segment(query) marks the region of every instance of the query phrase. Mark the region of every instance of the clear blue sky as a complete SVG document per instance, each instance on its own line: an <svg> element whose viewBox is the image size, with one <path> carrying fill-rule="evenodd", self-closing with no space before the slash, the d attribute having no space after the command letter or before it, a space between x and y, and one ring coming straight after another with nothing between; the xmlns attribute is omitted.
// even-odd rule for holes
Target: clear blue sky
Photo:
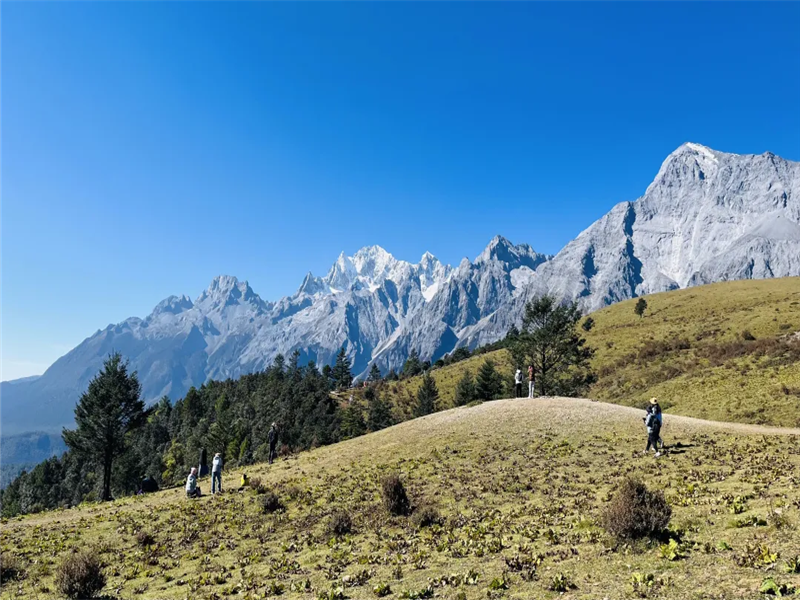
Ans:
<svg viewBox="0 0 800 600"><path fill-rule="evenodd" d="M496 233L552 254L617 202L639 197L668 153L687 140L738 153L773 153L800 160L800 4L796 3L506 3L76 3L3 2L2 13L2 307L3 380L42 372L51 362L99 328L132 316L145 316L159 300L173 293L196 297L214 276L225 272L247 280L264 299L276 299L295 290L307 270L323 275L341 250L351 253L363 245L380 244L399 258L416 261L427 249L448 263L475 256Z"/></svg>

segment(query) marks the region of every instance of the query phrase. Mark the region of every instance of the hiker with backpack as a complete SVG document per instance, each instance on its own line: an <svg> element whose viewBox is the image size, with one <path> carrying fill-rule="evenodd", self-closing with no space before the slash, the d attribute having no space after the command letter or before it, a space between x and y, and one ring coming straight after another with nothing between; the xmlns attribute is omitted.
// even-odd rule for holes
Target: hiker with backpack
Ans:
<svg viewBox="0 0 800 600"><path fill-rule="evenodd" d="M522 382L523 378L521 369L517 368L514 379L515 383L515 398L522 398Z"/></svg>
<svg viewBox="0 0 800 600"><path fill-rule="evenodd" d="M658 446L660 438L661 421L660 410L660 406L656 413L658 403L656 398L652 398L647 410L646 415L643 419L648 435L647 445L644 453L647 454L652 446L655 453L655 457L661 456Z"/></svg>
<svg viewBox="0 0 800 600"><path fill-rule="evenodd" d="M216 453L212 462L212 495L217 492L222 492L222 482L221 475L223 467L223 461L220 453Z"/></svg>
<svg viewBox="0 0 800 600"><path fill-rule="evenodd" d="M201 497L201 492L200 488L197 484L197 468L193 467L192 466L189 476L188 475L185 488L187 497L192 498L197 498Z"/></svg>
<svg viewBox="0 0 800 600"><path fill-rule="evenodd" d="M664 444L662 439L660 436L660 432L663 426L663 421L662 410L658 402L658 398L653 397L650 402L649 410L653 412L658 420L659 434L658 440L658 444L661 450L665 449L664 448Z"/></svg>
<svg viewBox="0 0 800 600"><path fill-rule="evenodd" d="M275 423L273 422L268 433L269 450L269 454L268 463L272 464L274 459L277 458L277 453L278 431Z"/></svg>

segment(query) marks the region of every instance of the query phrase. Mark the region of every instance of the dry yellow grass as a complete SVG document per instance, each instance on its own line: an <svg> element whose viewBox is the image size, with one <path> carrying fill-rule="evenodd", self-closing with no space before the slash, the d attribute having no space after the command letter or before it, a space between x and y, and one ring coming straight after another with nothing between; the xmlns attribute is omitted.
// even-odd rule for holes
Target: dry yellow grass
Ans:
<svg viewBox="0 0 800 600"><path fill-rule="evenodd" d="M758 346L766 341L780 339L800 331L800 278L727 282L646 296L648 308L643 319L632 311L636 300L625 301L591 314L596 326L586 334L588 344L597 350L593 365L600 379L587 394L592 398L633 406L643 406L650 397L659 396L667 412L717 420L800 427L800 360L783 360L757 355ZM493 359L508 381L513 376L509 353L499 350L433 371L443 407L452 407L456 385L466 368L475 374L484 360ZM408 416L420 384L419 377L386 385L383 392ZM715 363L714 352L730 344L741 343L743 331L756 338L749 353ZM665 350L657 345L673 340L683 341L689 347Z"/></svg>
<svg viewBox="0 0 800 600"><path fill-rule="evenodd" d="M763 578L772 575L782 584L800 586L800 574L782 573L783 564L800 554L800 475L800 431L711 422L666 415L663 437L672 450L659 459L641 455L644 439L640 410L586 400L554 398L500 401L442 412L375 433L267 465L252 466L246 471L279 494L287 510L263 515L255 492L231 492L190 502L181 489L3 521L0 541L4 557L12 553L25 564L28 578L3 585L2 598L54 598L52 575L60 559L73 548L99 547L109 575L108 593L118 598L258 598L276 595L291 598L335 597L338 589L349 598L375 598L374 587L387 583L390 598L425 597L430 593L443 598L640 598L635 575L654 578L646 597L738 599L756 597ZM650 488L664 490L674 509L670 537L679 541L679 558L664 558L658 542L616 546L599 525L603 509L621 478L632 475L642 478ZM402 474L414 504L434 503L445 524L419 530L409 518L387 516L380 503L379 478L392 471ZM337 540L326 535L328 517L335 510L345 509L354 521L354 533ZM135 537L143 529L157 538L153 548L138 548ZM562 575L575 586L562 593L552 590ZM225 474L226 489L237 487L240 471ZM517 570L522 562L536 567L533 571Z"/></svg>

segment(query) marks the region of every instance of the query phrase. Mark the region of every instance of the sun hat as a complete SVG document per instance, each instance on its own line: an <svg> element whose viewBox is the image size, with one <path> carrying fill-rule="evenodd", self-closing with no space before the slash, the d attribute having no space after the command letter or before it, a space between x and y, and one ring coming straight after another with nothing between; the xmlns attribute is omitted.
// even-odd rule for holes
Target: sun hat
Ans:
<svg viewBox="0 0 800 600"><path fill-rule="evenodd" d="M654 404L653 405L658 403L658 401L657 397L654 397L650 399L650 404Z"/></svg>

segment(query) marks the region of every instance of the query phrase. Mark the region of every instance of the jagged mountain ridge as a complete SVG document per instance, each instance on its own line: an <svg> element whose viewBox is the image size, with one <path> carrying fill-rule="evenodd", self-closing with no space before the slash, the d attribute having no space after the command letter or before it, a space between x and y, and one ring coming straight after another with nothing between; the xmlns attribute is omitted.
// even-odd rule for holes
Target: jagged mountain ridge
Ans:
<svg viewBox="0 0 800 600"><path fill-rule="evenodd" d="M296 293L272 303L262 300L245 281L226 276L217 277L194 303L186 296L166 298L145 319L131 318L96 333L58 361L38 380L3 385L3 424L6 431L42 429L42 413L58 424L70 422L74 403L111 349L122 351L139 372L149 402L164 394L179 398L190 386L263 369L279 352L287 355L299 349L302 362L330 363L344 344L357 372L364 372L373 361L384 370L400 367L412 348L432 361L459 345L474 346L496 340L520 320L524 303L538 294L551 293L591 310L634 296L720 280L800 275L800 164L771 155L738 155L719 152L688 142L669 155L642 198L618 204L553 257L537 254L529 245L514 245L498 235L474 261L465 259L454 269L426 253L417 265L398 260L379 246L364 247L351 257L342 254L323 278L308 273Z"/></svg>

